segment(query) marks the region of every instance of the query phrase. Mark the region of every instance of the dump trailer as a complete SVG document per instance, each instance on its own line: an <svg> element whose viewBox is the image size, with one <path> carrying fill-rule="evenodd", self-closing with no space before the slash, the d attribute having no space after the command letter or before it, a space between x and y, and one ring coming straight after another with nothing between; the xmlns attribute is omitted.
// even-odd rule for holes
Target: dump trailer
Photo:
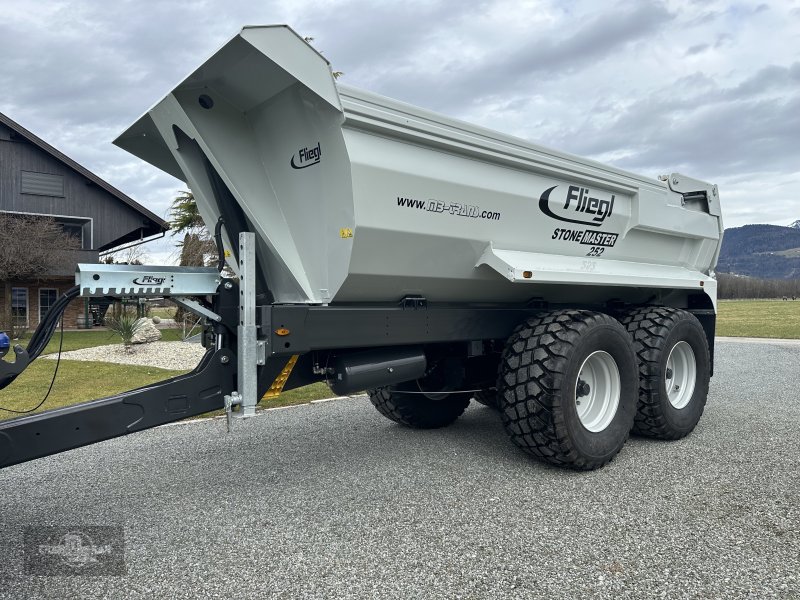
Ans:
<svg viewBox="0 0 800 600"><path fill-rule="evenodd" d="M190 185L203 220L214 230L220 256L217 267L78 265L75 288L52 311L26 348L14 348L15 362L1 362L0 385L8 384L43 348L55 328L58 313L72 297L166 297L205 318L206 355L192 373L108 398L0 423L0 465L10 465L221 408L236 418L252 415L259 400L314 382L327 382L337 395L366 391L375 409L392 421L411 428L439 428L453 423L473 399L497 411L512 441L527 453L555 465L586 470L603 466L621 450L630 432L667 440L689 435L703 413L712 372L716 305L715 268L723 231L717 186L676 173L652 179L472 125L375 94L337 84L326 59L287 26L246 27L119 136L115 144Z"/></svg>

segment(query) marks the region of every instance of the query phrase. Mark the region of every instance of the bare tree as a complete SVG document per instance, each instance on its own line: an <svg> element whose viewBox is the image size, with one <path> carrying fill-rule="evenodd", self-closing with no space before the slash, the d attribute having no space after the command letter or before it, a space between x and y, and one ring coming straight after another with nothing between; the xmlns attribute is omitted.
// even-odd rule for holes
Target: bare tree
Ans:
<svg viewBox="0 0 800 600"><path fill-rule="evenodd" d="M138 265L143 265L148 261L149 257L142 245L136 245L117 251L110 253L104 257L103 261L107 264Z"/></svg>
<svg viewBox="0 0 800 600"><path fill-rule="evenodd" d="M16 281L41 281L56 272L62 272L71 268L76 261L75 252L80 248L80 241L67 233L51 218L27 215L0 213L0 229L3 233L3 242L0 246L0 281L4 286L5 301L0 310L0 330L13 331L13 321L11 313L11 282Z"/></svg>

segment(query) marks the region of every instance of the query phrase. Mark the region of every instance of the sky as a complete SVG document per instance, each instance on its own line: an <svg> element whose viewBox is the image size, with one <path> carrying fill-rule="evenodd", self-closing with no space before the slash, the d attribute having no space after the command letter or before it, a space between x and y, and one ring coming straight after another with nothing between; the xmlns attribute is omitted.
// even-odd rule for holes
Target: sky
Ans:
<svg viewBox="0 0 800 600"><path fill-rule="evenodd" d="M652 177L675 171L719 185L726 228L757 222L787 225L800 218L800 0L751 1L679 0L650 1L542 0L444 0L391 2L374 0L305 0L298 2L259 0L83 0L0 0L0 110L158 215L168 218L170 201L186 185L110 144L113 139L245 25L286 23L312 42L343 75L343 82L547 146L591 158ZM174 262L173 237L147 246L148 263Z"/></svg>

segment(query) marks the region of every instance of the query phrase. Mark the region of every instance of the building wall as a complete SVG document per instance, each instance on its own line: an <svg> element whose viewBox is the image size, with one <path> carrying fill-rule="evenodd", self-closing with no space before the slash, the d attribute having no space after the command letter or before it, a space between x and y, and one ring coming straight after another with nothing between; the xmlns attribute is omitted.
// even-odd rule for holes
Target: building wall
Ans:
<svg viewBox="0 0 800 600"><path fill-rule="evenodd" d="M143 226L144 220L143 216L60 161L23 139L14 139L10 129L0 123L0 211L9 211L81 217L92 220L92 237L85 241L84 249L98 249ZM21 171L51 174L63 177L64 197L53 197L21 193Z"/></svg>
<svg viewBox="0 0 800 600"><path fill-rule="evenodd" d="M11 304L11 288L24 288L28 290L28 331L32 331L39 323L40 294L38 290L48 288L57 290L57 297L61 296L69 289L75 285L73 279L60 278L41 281L18 281L4 282L0 287L0 306L7 307ZM68 306L63 316L65 328L78 328L78 318L84 316L84 298L75 298Z"/></svg>
<svg viewBox="0 0 800 600"><path fill-rule="evenodd" d="M82 222L83 249L75 254L75 262L89 263L98 262L98 251L117 245L129 235L133 239L144 225L149 235L159 230L159 225L121 199L49 153L14 132L12 128L0 122L0 212L52 215L68 229ZM39 290L43 288L55 288L59 297L74 284L74 265L64 270L53 270L46 281L0 281L0 328L9 326L11 287L21 287L28 289L28 330L34 329L39 322ZM84 299L78 298L71 303L64 314L64 327L71 328L78 326L78 318L84 316ZM20 240L23 251L25 243L36 243L36 240ZM24 171L27 193L22 193ZM42 195L51 192L55 195Z"/></svg>

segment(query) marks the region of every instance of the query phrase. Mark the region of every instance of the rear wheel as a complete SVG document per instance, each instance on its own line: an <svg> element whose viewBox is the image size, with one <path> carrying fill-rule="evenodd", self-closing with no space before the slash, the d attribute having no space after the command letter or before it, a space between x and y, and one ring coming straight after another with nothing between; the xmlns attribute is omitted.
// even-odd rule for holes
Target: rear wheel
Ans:
<svg viewBox="0 0 800 600"><path fill-rule="evenodd" d="M500 408L504 424L513 442L527 452L552 464L584 470L596 469L607 463L620 451L630 432L636 407L637 379L636 360L630 337L618 321L605 314L580 310L561 310L531 318L522 324L509 339L502 358L498 383Z"/></svg>
<svg viewBox="0 0 800 600"><path fill-rule="evenodd" d="M684 310L667 307L650 306L636 309L630 312L621 320L632 336L639 363L639 398L633 431L638 434L661 439L678 439L686 436L693 430L701 417L706 403L710 376L710 358L707 340L701 325L695 316Z"/></svg>

